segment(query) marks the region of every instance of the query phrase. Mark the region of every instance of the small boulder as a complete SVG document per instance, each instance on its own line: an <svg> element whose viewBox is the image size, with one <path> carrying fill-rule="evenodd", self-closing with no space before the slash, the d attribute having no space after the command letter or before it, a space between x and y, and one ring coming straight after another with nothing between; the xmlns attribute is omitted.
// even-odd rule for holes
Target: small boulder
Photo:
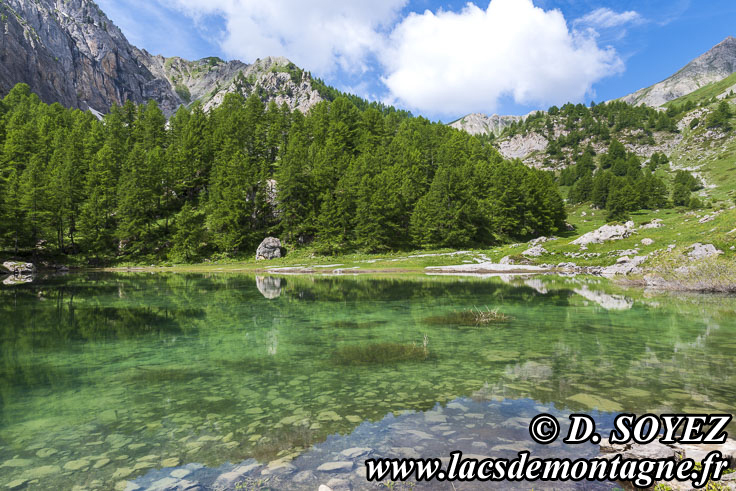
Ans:
<svg viewBox="0 0 736 491"><path fill-rule="evenodd" d="M643 230L651 229L655 229L663 227L662 220L660 219L654 219L649 223L641 226L640 229Z"/></svg>
<svg viewBox="0 0 736 491"><path fill-rule="evenodd" d="M654 244L654 240L649 238L644 238L643 240L642 238L641 244L644 246L649 246Z"/></svg>
<svg viewBox="0 0 736 491"><path fill-rule="evenodd" d="M522 255L529 257L539 257L548 253L549 252L540 245L537 245L523 252Z"/></svg>
<svg viewBox="0 0 736 491"><path fill-rule="evenodd" d="M281 252L281 243L279 239L272 237L265 238L259 246L256 253L256 261L265 260L270 260L282 257Z"/></svg>

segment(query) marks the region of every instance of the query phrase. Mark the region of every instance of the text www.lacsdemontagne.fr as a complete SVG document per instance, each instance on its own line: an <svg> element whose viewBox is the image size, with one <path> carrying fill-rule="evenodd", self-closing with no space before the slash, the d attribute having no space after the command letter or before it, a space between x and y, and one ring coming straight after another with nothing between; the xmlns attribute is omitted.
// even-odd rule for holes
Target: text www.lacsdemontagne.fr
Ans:
<svg viewBox="0 0 736 491"><path fill-rule="evenodd" d="M720 452L714 452L703 463L702 470L696 470L695 462L690 458L677 461L670 459L645 459L641 460L623 459L620 455L610 459L595 458L574 460L553 458L547 459L530 458L530 452L519 452L518 457L513 459L485 459L463 458L460 451L450 453L450 462L445 471L441 459L370 459L365 462L368 481L400 481L415 480L419 482L433 481L553 481L623 481L632 482L638 487L646 488L658 481L692 480L695 487L702 487L711 476L717 480L725 468L715 463L722 457ZM713 466L706 466L706 462L713 462Z"/></svg>

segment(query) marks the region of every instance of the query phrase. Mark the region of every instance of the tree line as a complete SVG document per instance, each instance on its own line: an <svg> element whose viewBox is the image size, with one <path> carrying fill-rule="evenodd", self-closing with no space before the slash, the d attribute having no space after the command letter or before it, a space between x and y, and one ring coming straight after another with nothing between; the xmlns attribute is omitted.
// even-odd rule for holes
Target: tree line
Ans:
<svg viewBox="0 0 736 491"><path fill-rule="evenodd" d="M558 232L565 224L564 204L552 175L503 158L487 141L407 113L368 105L361 110L345 96L318 104L305 114L230 93L219 107L206 113L198 103L180 110L168 121L156 104L114 106L101 122L89 113L44 104L21 83L0 102L0 248L15 253L63 253L109 261L121 259L191 261L207 258L251 256L259 242L268 235L278 235L291 247L310 245L320 252L379 251L425 248L483 246Z"/></svg>
<svg viewBox="0 0 736 491"><path fill-rule="evenodd" d="M597 157L592 147L588 146L576 159L575 164L563 170L559 178L561 186L570 186L568 202L572 204L591 202L597 208L607 210L607 218L612 221L622 221L628 219L630 212L645 209L651 210L679 206L700 208L704 205L692 193L702 188L701 182L688 171L678 171L675 175L670 189L664 179L657 173L657 169L669 164L668 156L658 152L654 153L642 167L642 159L633 152L628 151L622 143L615 139L610 142L607 152Z"/></svg>

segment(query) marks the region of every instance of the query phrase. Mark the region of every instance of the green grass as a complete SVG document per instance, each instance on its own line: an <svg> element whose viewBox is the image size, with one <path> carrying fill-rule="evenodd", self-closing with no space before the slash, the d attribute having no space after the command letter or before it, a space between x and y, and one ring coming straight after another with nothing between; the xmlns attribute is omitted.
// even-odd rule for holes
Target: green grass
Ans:
<svg viewBox="0 0 736 491"><path fill-rule="evenodd" d="M736 72L720 81L709 84L689 94L669 102L665 104L665 107L669 107L673 105L681 105L688 102L692 102L698 104L709 100L722 94L736 84Z"/></svg>

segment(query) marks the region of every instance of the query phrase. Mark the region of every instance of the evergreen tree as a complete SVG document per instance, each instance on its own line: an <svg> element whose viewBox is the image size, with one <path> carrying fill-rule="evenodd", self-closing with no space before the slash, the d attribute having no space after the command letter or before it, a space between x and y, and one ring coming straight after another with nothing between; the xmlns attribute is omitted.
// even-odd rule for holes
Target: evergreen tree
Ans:
<svg viewBox="0 0 736 491"><path fill-rule="evenodd" d="M206 244L205 213L201 210L195 209L190 202L186 202L175 218L175 232L172 238L174 244L170 253L170 257L177 261L190 262L200 258L200 255Z"/></svg>

